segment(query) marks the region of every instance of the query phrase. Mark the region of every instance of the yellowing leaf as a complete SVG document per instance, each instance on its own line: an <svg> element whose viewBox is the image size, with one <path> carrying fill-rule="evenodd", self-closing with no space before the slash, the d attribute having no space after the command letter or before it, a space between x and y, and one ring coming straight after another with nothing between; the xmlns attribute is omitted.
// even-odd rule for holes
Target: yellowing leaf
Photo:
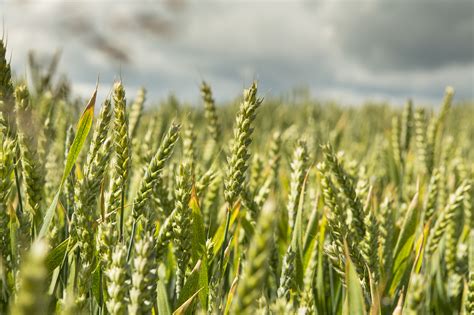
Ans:
<svg viewBox="0 0 474 315"><path fill-rule="evenodd" d="M179 307L173 312L173 315L180 315L185 314L186 311L192 303L195 297L198 295L201 290L202 289L200 289L187 300Z"/></svg>
<svg viewBox="0 0 474 315"><path fill-rule="evenodd" d="M78 122L76 135L71 146L67 157L66 164L60 184L51 204L47 210L44 218L43 223L37 238L41 238L45 237L54 215L64 183L72 170L91 128L92 124L97 93L97 86L94 92Z"/></svg>

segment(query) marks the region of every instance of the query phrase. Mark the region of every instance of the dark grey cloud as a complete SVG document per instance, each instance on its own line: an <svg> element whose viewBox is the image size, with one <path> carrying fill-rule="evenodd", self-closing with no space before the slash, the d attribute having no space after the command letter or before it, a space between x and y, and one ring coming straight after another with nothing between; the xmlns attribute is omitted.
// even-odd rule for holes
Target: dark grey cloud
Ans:
<svg viewBox="0 0 474 315"><path fill-rule="evenodd" d="M362 6L360 2L346 2L342 6L343 10L334 15L333 23L337 33L336 40L349 57L373 70L429 70L454 65L468 65L474 62L474 1L375 1Z"/></svg>

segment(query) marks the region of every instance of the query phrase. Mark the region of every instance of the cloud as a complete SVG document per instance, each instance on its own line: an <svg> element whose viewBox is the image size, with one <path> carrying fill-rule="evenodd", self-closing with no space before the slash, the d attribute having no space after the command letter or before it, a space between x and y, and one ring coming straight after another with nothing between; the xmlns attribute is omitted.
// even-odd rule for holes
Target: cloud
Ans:
<svg viewBox="0 0 474 315"><path fill-rule="evenodd" d="M308 2L261 1L251 2L180 2L178 6L145 2L123 2L113 6L110 1L94 2L27 2L20 5L13 1L2 5L9 38L9 49L13 50L13 66L18 74L25 73L26 52L32 48L44 54L63 48L60 70L69 75L78 92L87 97L93 87L98 72L106 94L115 78L123 78L130 96L141 84L148 88L151 100L166 96L171 90L188 102L199 99L198 82L203 78L213 84L217 100L233 99L253 79L259 79L262 92L277 95L298 86L307 86L317 97L339 99L346 102L358 102L364 99L388 100L399 103L410 97L424 102L439 103L445 86L450 84L455 86L458 99L473 99L474 73L474 3L459 1L454 3L414 1L410 2L365 1Z"/></svg>
<svg viewBox="0 0 474 315"><path fill-rule="evenodd" d="M372 1L361 7L358 2L343 2L330 14L332 26L337 30L335 40L350 58L374 71L381 70L432 70L454 65L473 64L474 52L474 2L470 1L444 2L438 1L429 2L423 1L414 1L409 3L401 1Z"/></svg>

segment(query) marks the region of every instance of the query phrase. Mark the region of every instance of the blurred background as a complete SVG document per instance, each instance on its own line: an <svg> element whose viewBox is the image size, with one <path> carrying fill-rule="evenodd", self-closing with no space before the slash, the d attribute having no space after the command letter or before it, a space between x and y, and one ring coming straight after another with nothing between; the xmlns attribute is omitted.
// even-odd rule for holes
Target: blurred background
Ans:
<svg viewBox="0 0 474 315"><path fill-rule="evenodd" d="M297 91L320 99L341 101L347 104L355 104L365 101L386 101L401 105L409 96L418 103L438 105L441 101L445 85L455 86L457 100L474 100L474 1L309 1L188 1L184 0L156 1L4 1L0 3L0 14L14 72L18 76L27 75L28 51L34 50L39 61L51 59L56 51L60 54L58 72L66 74L73 85L73 92L86 97L90 95L99 73L102 93L107 94L114 80L121 77L132 97L139 86L146 86L150 100L155 101L174 93L183 101L196 102L199 98L199 83L203 78L212 84L217 101L232 100L254 79L258 79L263 95L283 95Z"/></svg>

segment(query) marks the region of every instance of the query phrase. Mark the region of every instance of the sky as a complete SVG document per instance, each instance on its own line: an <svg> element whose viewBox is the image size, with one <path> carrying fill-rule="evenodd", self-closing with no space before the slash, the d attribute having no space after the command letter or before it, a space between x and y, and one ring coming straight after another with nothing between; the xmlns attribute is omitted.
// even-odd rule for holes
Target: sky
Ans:
<svg viewBox="0 0 474 315"><path fill-rule="evenodd" d="M474 100L474 1L415 0L411 1L368 0L352 1L268 1L190 1L182 0L94 1L0 0L0 11L15 74L27 75L27 52L32 49L45 58L60 50L61 56L59 71L66 74L72 83L74 92L85 97L91 94L99 74L102 94L107 94L114 80L122 78L128 94L134 95L139 86L147 87L150 100L157 101L173 92L182 100L195 103L199 98L199 84L203 78L212 85L216 99L220 101L233 99L256 78L263 95L282 95L298 87L306 87L315 98L357 104L366 101L387 101L401 105L408 97L419 103L440 104L445 86L451 85L455 88L457 100Z"/></svg>

